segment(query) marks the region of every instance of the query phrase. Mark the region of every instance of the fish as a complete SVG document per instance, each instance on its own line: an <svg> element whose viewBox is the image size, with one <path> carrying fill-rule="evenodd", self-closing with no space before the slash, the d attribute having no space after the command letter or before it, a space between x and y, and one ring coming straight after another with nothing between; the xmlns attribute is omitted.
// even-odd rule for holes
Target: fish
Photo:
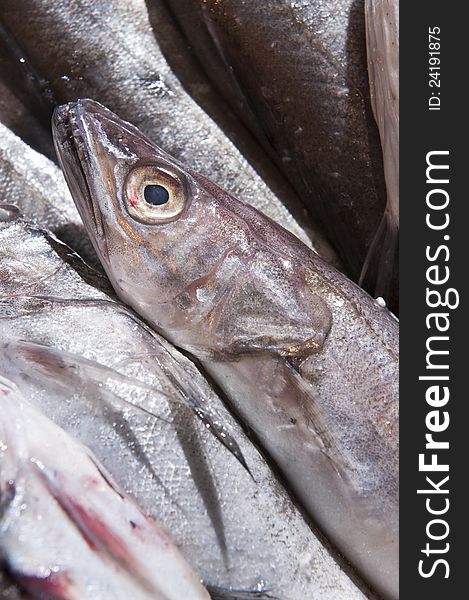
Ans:
<svg viewBox="0 0 469 600"><path fill-rule="evenodd" d="M391 0L365 0L366 37L371 101L374 115L379 129L383 153L384 170L387 193L386 209L374 240L372 246L383 246L378 272L378 279L375 290L379 295L389 295L389 290L385 288L386 282L381 280L384 274L391 272L394 279L398 278L399 187L399 2ZM365 277L368 266L365 262L361 277ZM397 298L392 304L397 305Z"/></svg>
<svg viewBox="0 0 469 600"><path fill-rule="evenodd" d="M114 598L157 599L168 600L182 597L209 600L210 596L165 532L142 512L136 503L121 490L112 477L90 451L34 408L20 393L17 387L7 379L0 377L0 453L1 527L0 554L13 578L35 598L50 597L68 599L79 598L92 600Z"/></svg>
<svg viewBox="0 0 469 600"><path fill-rule="evenodd" d="M52 129L60 162L75 202L105 270L118 296L175 346L194 356L227 397L235 414L251 428L263 449L279 468L292 491L321 530L377 592L394 599L398 593L398 321L384 306L326 263L300 241L263 214L172 157L146 138L139 130L93 100L85 99L56 108Z"/></svg>
<svg viewBox="0 0 469 600"><path fill-rule="evenodd" d="M57 0L52 7L48 0L3 0L1 18L4 29L8 31L7 47L13 46L13 61L18 66L21 57L23 78L36 82L35 90L49 110L42 108L38 117L43 122L46 117L49 132L53 103L72 101L84 96L94 97L138 125L146 134L184 161L191 162L202 172L213 176L222 185L230 187L305 241L322 237L290 197L278 198L208 115L191 99L171 70L157 42L157 23L150 24L145 0L113 0L98 3L93 0ZM15 80L11 68L5 72L5 81Z"/></svg>
<svg viewBox="0 0 469 600"><path fill-rule="evenodd" d="M90 268L73 252L68 257L51 242L51 233L12 214L0 224L0 365L3 376L12 381L31 404L64 430L89 448L117 483L151 517L166 531L213 596L226 599L259 597L299 600L315 596L329 600L364 600L366 589L320 536L316 535L285 491L280 481L230 413L196 365L148 327L135 313L91 282Z"/></svg>
<svg viewBox="0 0 469 600"><path fill-rule="evenodd" d="M200 62L219 91L287 177L311 215L338 253L350 278L358 282L365 260L368 265L368 277L363 283L371 293L375 293L376 276L388 282L393 267L383 263L377 274L373 260L382 248L372 244L384 212L386 196L381 146L371 107L365 46L365 22L363 0L323 0L312 3L307 0L271 0L262 4L237 0L166 0ZM387 297L386 289L378 291Z"/></svg>

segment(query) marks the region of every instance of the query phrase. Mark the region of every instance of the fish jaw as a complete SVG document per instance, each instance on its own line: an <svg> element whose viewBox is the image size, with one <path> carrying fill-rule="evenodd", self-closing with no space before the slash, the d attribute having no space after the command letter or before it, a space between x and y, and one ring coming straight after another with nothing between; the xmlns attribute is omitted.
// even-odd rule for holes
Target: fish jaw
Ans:
<svg viewBox="0 0 469 600"><path fill-rule="evenodd" d="M60 165L70 188L81 217L88 230L93 232L93 238L97 237L103 227L98 225L98 218L100 222L100 215L95 213L89 182L88 171L85 167L88 163L84 154L90 150L84 142L85 138L83 124L76 116L76 108L78 103L70 103L56 108L52 117L54 142Z"/></svg>

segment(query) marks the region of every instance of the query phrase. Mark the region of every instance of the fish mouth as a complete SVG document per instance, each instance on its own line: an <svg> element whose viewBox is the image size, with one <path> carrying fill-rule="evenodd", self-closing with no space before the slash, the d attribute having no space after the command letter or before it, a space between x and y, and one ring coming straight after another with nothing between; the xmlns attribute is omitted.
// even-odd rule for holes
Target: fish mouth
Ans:
<svg viewBox="0 0 469 600"><path fill-rule="evenodd" d="M106 238L104 234L104 225L102 215L97 202L93 200L93 196L90 184L92 177L90 170L90 147L86 140L86 134L82 116L86 110L86 102L97 104L93 101L77 100L79 101L57 106L54 111L52 118L52 130L55 149L63 172L75 204L88 232L98 254L102 257L103 250L107 251Z"/></svg>

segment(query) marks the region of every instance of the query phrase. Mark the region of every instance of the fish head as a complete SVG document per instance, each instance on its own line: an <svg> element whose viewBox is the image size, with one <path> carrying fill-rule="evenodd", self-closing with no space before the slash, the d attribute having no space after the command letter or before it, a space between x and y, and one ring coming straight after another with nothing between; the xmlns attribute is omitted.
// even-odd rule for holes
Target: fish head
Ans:
<svg viewBox="0 0 469 600"><path fill-rule="evenodd" d="M137 298L151 298L151 302L170 302L180 293L185 282L191 279L193 269L195 278L210 269L210 249L206 247L204 266L194 259L189 240L198 238L196 230L201 217L201 195L207 205L210 200L194 179L167 154L151 142L138 130L95 101L86 99L58 107L53 116L53 133L58 156L72 195L99 257L117 292Z"/></svg>
<svg viewBox="0 0 469 600"><path fill-rule="evenodd" d="M146 138L139 130L93 100L80 100L56 109L53 121L54 138L58 155L75 202L101 261L118 295L174 342L188 349L204 347L226 353L246 346L296 348L298 336L310 345L323 342L330 325L330 313L316 296L314 311L305 306L304 298L312 296L299 291L301 284L285 253L270 250L277 245L289 246L292 236L209 180L180 163Z"/></svg>

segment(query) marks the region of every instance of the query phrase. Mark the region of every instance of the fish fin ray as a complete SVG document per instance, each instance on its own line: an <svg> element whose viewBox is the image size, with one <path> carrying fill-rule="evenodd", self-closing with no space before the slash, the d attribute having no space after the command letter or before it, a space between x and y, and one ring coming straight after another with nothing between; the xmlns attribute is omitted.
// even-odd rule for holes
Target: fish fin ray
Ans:
<svg viewBox="0 0 469 600"><path fill-rule="evenodd" d="M169 382L178 392L184 404L197 416L210 432L238 461L253 479L255 479L237 442L222 418L205 402L206 396L204 390L200 389L194 390L191 378L187 376L187 372L181 368L169 351L168 355L172 360L174 369L177 373L177 378L173 371L160 361L158 361L160 369Z"/></svg>
<svg viewBox="0 0 469 600"><path fill-rule="evenodd" d="M7 341L8 346L18 353L22 359L29 361L29 365L34 365L38 372L47 377L54 378L60 374L60 380L66 386L74 381L65 381L66 371L67 366L75 373L77 368L82 368L92 381L96 381L96 375L93 371L99 370L105 373L108 377L123 383L132 384L156 392L157 390L133 378L126 376L111 368L77 354L61 351L41 343L28 340ZM113 398L120 403L140 411L154 418L167 422L164 418L140 405L136 404L112 392ZM167 396L166 392L158 390L161 395Z"/></svg>

